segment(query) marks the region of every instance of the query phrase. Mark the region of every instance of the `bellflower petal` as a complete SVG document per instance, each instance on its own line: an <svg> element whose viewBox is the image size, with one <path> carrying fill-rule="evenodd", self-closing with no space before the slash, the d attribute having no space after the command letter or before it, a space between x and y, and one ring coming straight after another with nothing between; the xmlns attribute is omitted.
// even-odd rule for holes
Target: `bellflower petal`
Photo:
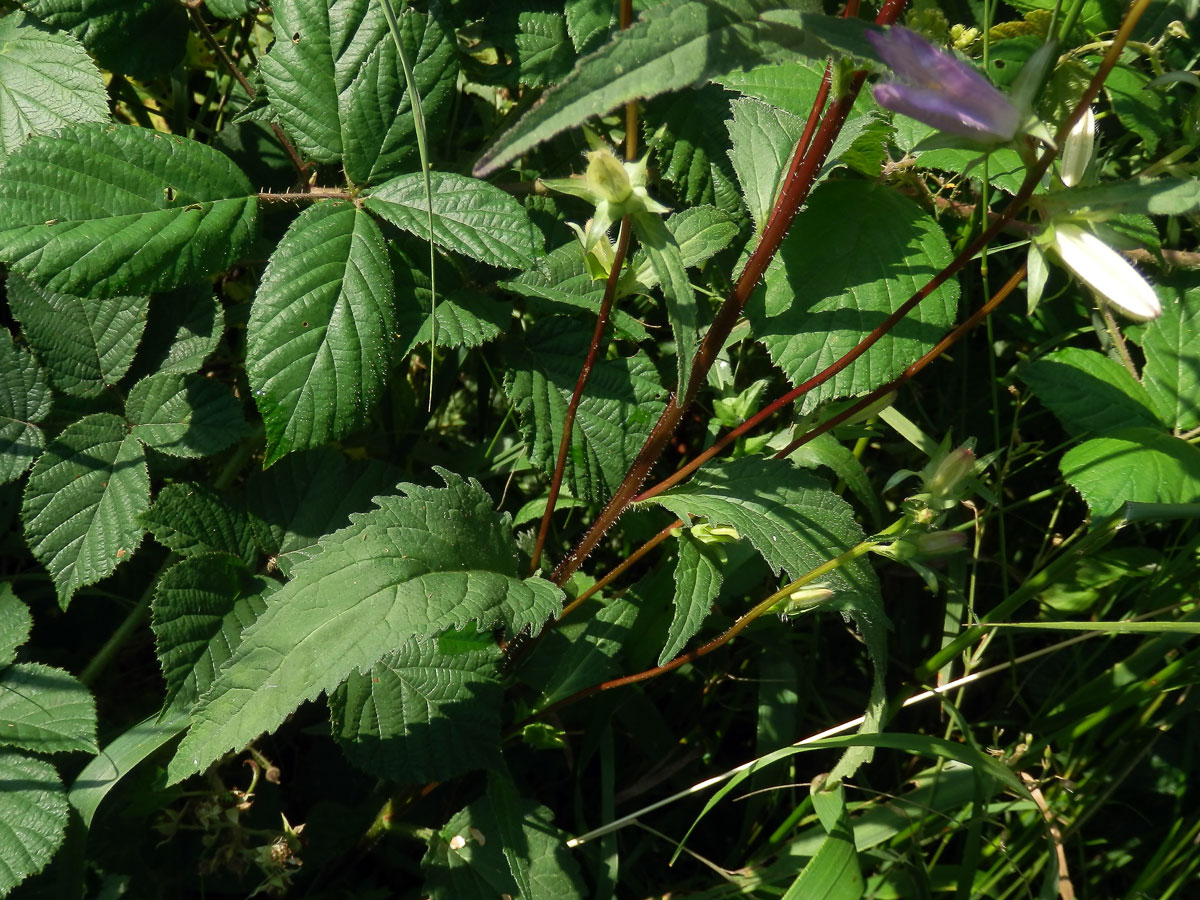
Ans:
<svg viewBox="0 0 1200 900"><path fill-rule="evenodd" d="M885 33L869 32L867 36L894 76L893 80L875 85L874 94L880 105L919 120L949 134L985 144L1008 143L1016 134L1022 118L1018 109L999 91L974 69L935 47L910 30L894 25Z"/></svg>
<svg viewBox="0 0 1200 900"><path fill-rule="evenodd" d="M1063 142L1060 160L1061 179L1064 185L1070 187L1079 184L1085 173L1093 153L1095 133L1095 116L1090 106L1077 121Z"/></svg>
<svg viewBox="0 0 1200 900"><path fill-rule="evenodd" d="M1071 223L1055 224L1052 248L1065 266L1107 303L1134 320L1141 321L1156 318L1161 312L1161 305L1154 291L1136 269L1092 232L1081 226Z"/></svg>

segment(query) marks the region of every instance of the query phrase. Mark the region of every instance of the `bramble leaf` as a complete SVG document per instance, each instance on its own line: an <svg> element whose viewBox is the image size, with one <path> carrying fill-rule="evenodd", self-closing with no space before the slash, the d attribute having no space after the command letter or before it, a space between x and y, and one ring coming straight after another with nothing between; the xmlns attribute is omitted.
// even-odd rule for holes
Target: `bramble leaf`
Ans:
<svg viewBox="0 0 1200 900"><path fill-rule="evenodd" d="M18 275L10 275L7 281L7 296L13 315L21 325L23 334L46 368L55 386L66 393L82 397L94 397L119 381L132 362L145 326L149 297L109 297L97 300L57 293L40 288Z"/></svg>
<svg viewBox="0 0 1200 900"><path fill-rule="evenodd" d="M27 641L32 627L32 617L28 608L14 593L11 582L0 582L0 665L6 665L12 662L16 654L16 649Z"/></svg>
<svg viewBox="0 0 1200 900"><path fill-rule="evenodd" d="M698 631L708 615L721 587L723 562L716 547L706 545L692 536L685 528L679 535L679 554L675 570L674 613L668 630L667 641L659 656L658 665L664 665L675 657Z"/></svg>
<svg viewBox="0 0 1200 900"><path fill-rule="evenodd" d="M476 769L493 767L500 762L500 734L503 687L499 679L498 665L502 655L489 634L474 649L458 653L442 653L437 640L411 638L363 672L354 672L330 697L333 733L351 762L367 771L400 784L439 781Z"/></svg>
<svg viewBox="0 0 1200 900"><path fill-rule="evenodd" d="M484 629L502 627L510 635L528 628L535 632L561 606L561 591L541 578L520 579L509 519L494 512L492 500L477 483L438 468L447 487L438 489L401 484L402 494L377 498L378 509L352 517L352 525L320 540L317 553L294 568L292 580L269 599L264 613L244 632L242 642L194 713L192 727L168 768L173 782L206 767L223 753L280 724L300 704L334 688L356 669L366 669L410 637L430 637L449 628L462 629L472 622Z"/></svg>
<svg viewBox="0 0 1200 900"><path fill-rule="evenodd" d="M248 564L253 563L258 553L249 518L245 510L224 495L205 485L196 483L176 483L164 486L159 492L151 508L140 518L156 540L171 550L185 556L214 552L228 553Z"/></svg>
<svg viewBox="0 0 1200 900"><path fill-rule="evenodd" d="M420 173L401 175L374 188L365 194L365 207L392 224L425 240L431 239L441 247L498 267L527 268L543 251L543 238L522 205L498 188L485 182L452 173L429 172L432 191L433 217L433 234L430 238L424 178Z"/></svg>
<svg viewBox="0 0 1200 900"><path fill-rule="evenodd" d="M48 416L51 408L52 396L44 371L30 353L15 344L6 328L0 339L0 484L16 480L37 458L45 445L45 435L37 424Z"/></svg>
<svg viewBox="0 0 1200 900"><path fill-rule="evenodd" d="M154 372L172 372L190 374L197 372L218 346L224 329L224 312L208 283L183 287L171 292L155 295L151 300L142 347L135 369L139 374L150 374Z"/></svg>
<svg viewBox="0 0 1200 900"><path fill-rule="evenodd" d="M113 414L101 413L84 417L68 426L50 445L35 465L25 490L22 514L27 541L36 558L46 566L54 580L60 605L65 608L74 592L112 573L120 562L129 558L141 542L144 531L139 517L149 506L150 495L145 453L140 442L128 432L125 423Z"/></svg>
<svg viewBox="0 0 1200 900"><path fill-rule="evenodd" d="M0 20L0 84L5 85L0 97L0 159L13 152L32 135L49 133L73 123L109 120L108 99L101 73L81 45L68 35L51 29L18 10Z"/></svg>
<svg viewBox="0 0 1200 900"><path fill-rule="evenodd" d="M1145 391L1177 432L1184 433L1200 426L1200 347L1195 336L1200 333L1200 288L1167 282L1162 289L1170 292L1164 298L1162 315L1150 322L1130 330L1144 352L1146 360L1141 376Z"/></svg>
<svg viewBox="0 0 1200 900"><path fill-rule="evenodd" d="M0 782L6 786L0 793L0 896L5 896L24 879L42 870L62 843L68 820L68 805L60 778L51 763L12 752L0 751Z"/></svg>
<svg viewBox="0 0 1200 900"><path fill-rule="evenodd" d="M1087 503L1093 519L1116 513L1126 501L1153 503L1195 503L1200 497L1200 449L1159 429L1136 427L1106 434L1075 446L1063 456L1060 466L1064 479L1076 489Z"/></svg>
<svg viewBox="0 0 1200 900"><path fill-rule="evenodd" d="M228 387L217 381L194 375L162 373L143 378L130 389L125 414L133 426L132 434L150 447L173 456L186 457L200 457L217 453L249 433L249 427L242 416L240 406Z"/></svg>
<svg viewBox="0 0 1200 900"><path fill-rule="evenodd" d="M1073 436L1091 436L1134 426L1162 427L1146 389L1121 365L1098 352L1068 347L1053 352L1017 370L1021 378L1060 421L1067 432Z"/></svg>
<svg viewBox="0 0 1200 900"><path fill-rule="evenodd" d="M0 745L15 746L40 753L79 751L95 754L99 749L96 740L96 711L93 696L78 680L63 670L35 663L20 663L0 669Z"/></svg>
<svg viewBox="0 0 1200 900"><path fill-rule="evenodd" d="M318 203L303 212L290 227L272 255L252 306L247 337L247 371L267 434L266 467L291 451L317 447L362 426L386 383L395 323L392 276L382 235L370 217L352 204Z"/></svg>
<svg viewBox="0 0 1200 900"><path fill-rule="evenodd" d="M257 232L257 202L249 181L226 157L205 144L128 125L82 124L54 135L32 138L5 162L0 179L0 259L14 271L53 291L92 297L166 290L226 268L244 252Z"/></svg>

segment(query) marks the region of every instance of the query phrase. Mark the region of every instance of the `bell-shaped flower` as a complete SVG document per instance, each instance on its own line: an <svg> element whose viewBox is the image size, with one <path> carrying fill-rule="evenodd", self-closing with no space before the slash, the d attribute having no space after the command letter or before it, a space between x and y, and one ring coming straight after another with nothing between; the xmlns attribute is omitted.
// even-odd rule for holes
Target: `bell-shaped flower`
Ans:
<svg viewBox="0 0 1200 900"><path fill-rule="evenodd" d="M1095 116L1090 106L1076 122L1063 142L1060 159L1060 176L1063 184L1068 187L1076 186L1081 183L1093 154L1095 137Z"/></svg>
<svg viewBox="0 0 1200 900"><path fill-rule="evenodd" d="M1082 225L1072 222L1058 222L1053 225L1053 234L1047 245L1063 264L1093 291L1101 300L1135 321L1143 321L1155 318L1161 313L1161 304L1153 289L1134 267L1090 230Z"/></svg>
<svg viewBox="0 0 1200 900"><path fill-rule="evenodd" d="M891 69L893 79L874 86L874 96L881 106L928 124L949 135L964 138L982 145L997 145L1007 143L1016 135L1024 117L1020 110L973 68L934 46L917 34L901 26L893 26L886 33L868 32L867 36L886 65Z"/></svg>

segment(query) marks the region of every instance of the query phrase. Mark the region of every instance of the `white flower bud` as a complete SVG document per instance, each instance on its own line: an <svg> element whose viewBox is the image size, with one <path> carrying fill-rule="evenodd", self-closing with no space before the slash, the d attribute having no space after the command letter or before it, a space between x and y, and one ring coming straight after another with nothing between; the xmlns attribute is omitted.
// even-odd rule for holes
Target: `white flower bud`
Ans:
<svg viewBox="0 0 1200 900"><path fill-rule="evenodd" d="M1095 128L1095 116L1090 106L1077 121L1065 139L1063 144L1060 162L1061 179L1064 185L1071 187L1080 183L1086 171L1094 150Z"/></svg>
<svg viewBox="0 0 1200 900"><path fill-rule="evenodd" d="M1161 312L1161 305L1153 289L1136 269L1092 232L1076 223L1055 224L1051 247L1065 266L1094 291L1098 297L1130 318L1139 321L1156 318Z"/></svg>

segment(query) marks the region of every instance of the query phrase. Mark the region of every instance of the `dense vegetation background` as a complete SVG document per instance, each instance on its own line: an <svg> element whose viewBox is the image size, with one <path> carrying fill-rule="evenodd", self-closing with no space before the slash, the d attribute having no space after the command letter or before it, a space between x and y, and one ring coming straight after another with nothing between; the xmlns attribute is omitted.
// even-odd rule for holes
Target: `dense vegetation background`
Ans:
<svg viewBox="0 0 1200 900"><path fill-rule="evenodd" d="M1197 881L1197 592L1200 581L1199 51L1195 0L972 0L823 8L812 0L429 0L23 0L0 3L0 519L0 895L96 897L711 898L1189 898Z"/></svg>

